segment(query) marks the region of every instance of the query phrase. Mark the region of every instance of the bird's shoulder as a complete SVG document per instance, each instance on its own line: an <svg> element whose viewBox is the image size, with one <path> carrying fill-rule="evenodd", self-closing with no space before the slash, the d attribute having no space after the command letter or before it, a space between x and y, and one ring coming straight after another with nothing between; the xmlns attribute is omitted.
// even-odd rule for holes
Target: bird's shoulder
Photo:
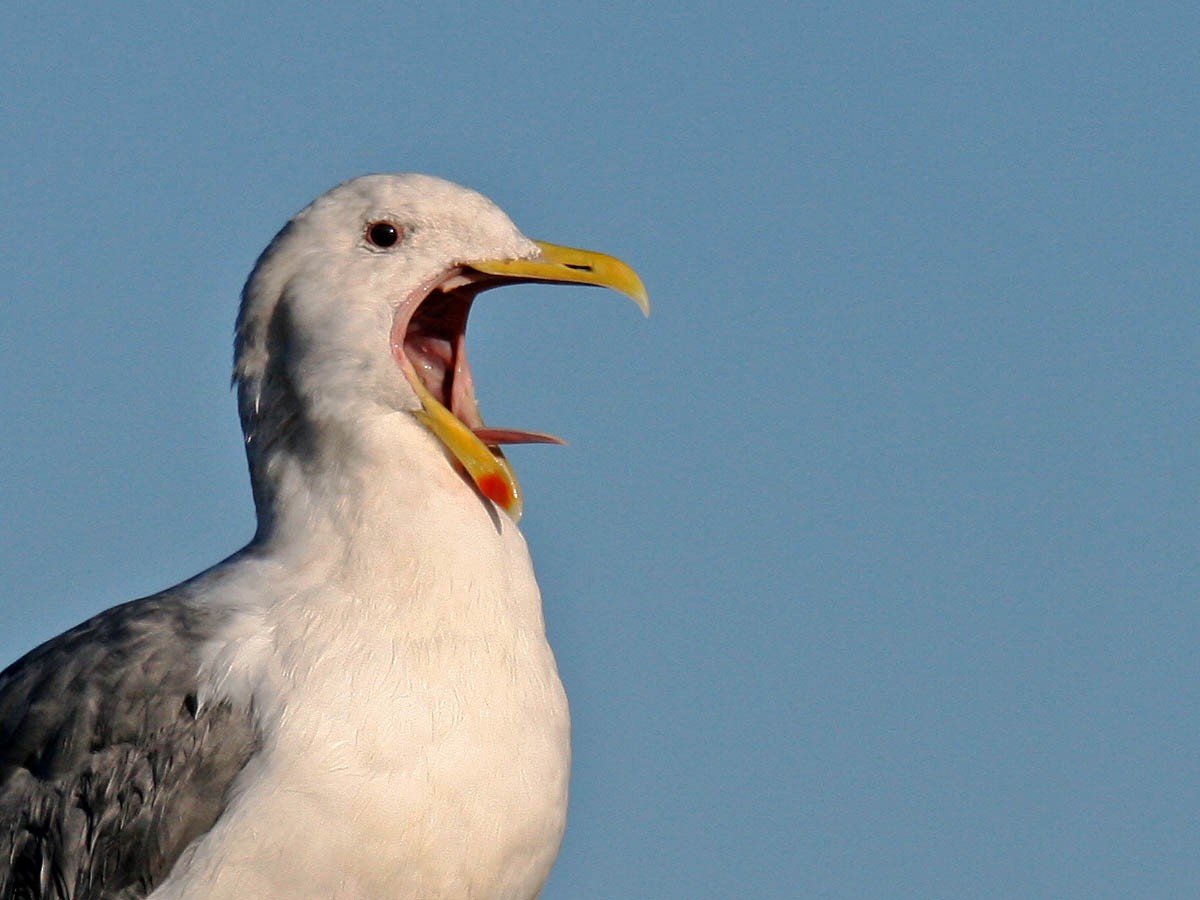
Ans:
<svg viewBox="0 0 1200 900"><path fill-rule="evenodd" d="M219 703L201 704L198 679L200 649L217 624L219 612L195 601L188 590L180 588L111 608L31 651L0 674L0 900L11 897L139 897L149 893L192 839L210 828L223 809L227 788L258 746L250 711Z"/></svg>
<svg viewBox="0 0 1200 900"><path fill-rule="evenodd" d="M15 766L25 768L44 778L54 778L72 771L97 747L135 742L144 735L160 731L178 721L181 706L194 705L199 646L211 626L212 613L176 592L166 592L110 608L34 649L0 673L0 784Z"/></svg>

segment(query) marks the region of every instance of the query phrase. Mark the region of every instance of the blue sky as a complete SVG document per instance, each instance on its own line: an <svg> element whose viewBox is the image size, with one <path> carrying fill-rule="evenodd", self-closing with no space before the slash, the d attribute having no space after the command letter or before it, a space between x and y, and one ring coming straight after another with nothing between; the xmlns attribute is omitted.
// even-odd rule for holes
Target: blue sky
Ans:
<svg viewBox="0 0 1200 900"><path fill-rule="evenodd" d="M472 316L472 359L488 421L561 433L570 447L514 449L551 634L574 707L576 761L569 835L544 898L1164 897L1195 894L1200 800L1197 663L1197 261L1200 257L1200 14L1194 4L607 4L603 10L517 3L298 7L208 3L203 13L164 5L75 4L71 12L0 11L0 380L0 657L4 662L102 608L171 585L234 551L252 535L252 511L228 376L237 293L257 254L288 216L336 182L369 171L429 171L484 191L534 237L610 251L639 268L656 304L651 320L600 292L517 288L488 295Z"/></svg>

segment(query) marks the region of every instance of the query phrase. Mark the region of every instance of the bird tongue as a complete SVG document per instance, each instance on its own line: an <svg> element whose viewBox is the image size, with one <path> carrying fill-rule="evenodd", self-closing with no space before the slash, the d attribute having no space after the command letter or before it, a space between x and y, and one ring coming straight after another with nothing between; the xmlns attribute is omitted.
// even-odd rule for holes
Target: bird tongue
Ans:
<svg viewBox="0 0 1200 900"><path fill-rule="evenodd" d="M566 445L564 440L552 434L522 430L479 427L472 429L475 435L484 443L490 445L543 443L548 444Z"/></svg>

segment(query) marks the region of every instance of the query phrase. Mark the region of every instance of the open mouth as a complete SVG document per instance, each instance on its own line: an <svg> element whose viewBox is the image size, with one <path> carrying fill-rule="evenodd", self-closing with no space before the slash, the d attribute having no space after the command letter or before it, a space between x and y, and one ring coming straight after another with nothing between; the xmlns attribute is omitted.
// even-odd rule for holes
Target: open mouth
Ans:
<svg viewBox="0 0 1200 900"><path fill-rule="evenodd" d="M410 380L417 379L431 397L447 409L485 444L497 448L502 444L525 443L565 443L553 435L529 431L485 428L475 399L473 379L466 353L466 326L472 304L479 292L510 282L457 267L442 278L416 307L403 328L402 348L406 372Z"/></svg>
<svg viewBox="0 0 1200 900"><path fill-rule="evenodd" d="M466 350L466 326L472 304L479 292L502 285L529 282L585 284L612 288L631 297L647 314L649 308L644 287L633 270L616 259L601 254L538 242L541 257L530 259L479 261L454 267L407 299L397 312L391 335L392 353L421 401L422 409L413 412L448 449L483 495L501 506L516 521L521 517L522 499L516 476L501 450L501 445L517 443L564 443L555 436L537 432L485 427L479 412Z"/></svg>

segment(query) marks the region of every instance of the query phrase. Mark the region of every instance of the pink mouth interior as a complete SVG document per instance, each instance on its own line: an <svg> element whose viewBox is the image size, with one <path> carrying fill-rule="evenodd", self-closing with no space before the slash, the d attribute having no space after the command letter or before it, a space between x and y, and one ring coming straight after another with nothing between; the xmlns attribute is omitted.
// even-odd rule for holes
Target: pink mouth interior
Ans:
<svg viewBox="0 0 1200 900"><path fill-rule="evenodd" d="M403 354L412 371L430 393L436 399L474 432L479 439L489 446L520 443L564 443L561 439L549 434L522 430L489 428L484 426L475 398L473 380L466 354L466 328L471 306L477 294L499 283L464 282L461 273L454 273L443 281L457 285L449 290L436 286L418 305L404 325Z"/></svg>

